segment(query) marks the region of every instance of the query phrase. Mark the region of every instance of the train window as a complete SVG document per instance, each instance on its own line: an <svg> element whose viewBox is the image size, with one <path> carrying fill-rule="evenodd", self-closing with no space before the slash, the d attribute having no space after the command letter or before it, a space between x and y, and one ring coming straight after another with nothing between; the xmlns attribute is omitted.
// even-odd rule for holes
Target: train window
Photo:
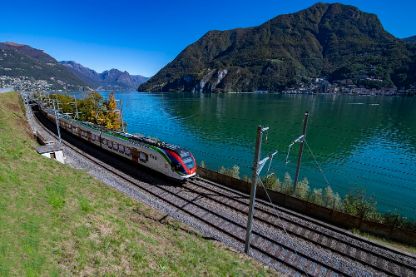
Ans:
<svg viewBox="0 0 416 277"><path fill-rule="evenodd" d="M124 153L124 146L123 145L119 145L119 151L120 153Z"/></svg>
<svg viewBox="0 0 416 277"><path fill-rule="evenodd" d="M105 145L106 145L106 139L102 139L102 144Z"/></svg>
<svg viewBox="0 0 416 277"><path fill-rule="evenodd" d="M116 143L113 143L113 149L117 151L119 147L120 146Z"/></svg>
<svg viewBox="0 0 416 277"><path fill-rule="evenodd" d="M96 140L96 135L94 134L91 135L91 140L94 141Z"/></svg>
<svg viewBox="0 0 416 277"><path fill-rule="evenodd" d="M125 154L128 156L132 155L131 154L130 148L129 147L125 147Z"/></svg>
<svg viewBox="0 0 416 277"><path fill-rule="evenodd" d="M109 149L112 149L112 143L113 145L112 141L108 141L108 145Z"/></svg>
<svg viewBox="0 0 416 277"><path fill-rule="evenodd" d="M139 160L142 162L146 163L148 160L148 156L147 154L143 152L139 152Z"/></svg>

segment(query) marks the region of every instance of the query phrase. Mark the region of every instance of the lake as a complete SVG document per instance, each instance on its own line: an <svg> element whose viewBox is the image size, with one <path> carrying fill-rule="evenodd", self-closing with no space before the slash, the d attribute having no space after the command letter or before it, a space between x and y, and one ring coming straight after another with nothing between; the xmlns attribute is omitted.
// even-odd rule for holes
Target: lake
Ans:
<svg viewBox="0 0 416 277"><path fill-rule="evenodd" d="M294 145L286 160L289 144L301 134L304 114L305 110L310 112L307 134L307 141L310 148L305 147L300 177L308 179L311 188L326 188L325 175L333 190L343 195L363 188L367 195L375 198L381 211L397 211L406 216L416 218L416 97L395 97L328 95L233 94L152 93L116 92L116 98L122 100L123 118L127 123L127 131L131 133L139 133L185 147L192 151L198 162L204 161L208 168L218 170L221 166L230 167L237 164L240 168L240 176L250 176L256 136L256 128L259 124L270 127L262 152L263 157L278 149L278 155L274 158L269 172L275 172L281 180L286 172L294 176L299 145ZM267 165L263 170L263 176L267 171ZM106 97L109 92L101 92Z"/></svg>

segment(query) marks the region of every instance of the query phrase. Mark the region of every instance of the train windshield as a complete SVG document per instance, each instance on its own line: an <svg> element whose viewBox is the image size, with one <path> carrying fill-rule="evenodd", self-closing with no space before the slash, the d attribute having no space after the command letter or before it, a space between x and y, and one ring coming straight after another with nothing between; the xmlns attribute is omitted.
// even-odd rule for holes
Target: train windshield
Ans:
<svg viewBox="0 0 416 277"><path fill-rule="evenodd" d="M194 158L193 160L191 153L189 151L185 151L183 150L181 151L180 152L180 156L185 164L188 168L189 169L190 169L194 168L195 164L194 163Z"/></svg>

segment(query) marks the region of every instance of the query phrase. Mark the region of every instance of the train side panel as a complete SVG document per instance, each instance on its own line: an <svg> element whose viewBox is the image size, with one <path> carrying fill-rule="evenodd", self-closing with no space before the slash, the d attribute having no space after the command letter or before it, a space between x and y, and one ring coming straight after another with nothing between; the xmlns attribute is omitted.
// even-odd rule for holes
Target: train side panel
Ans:
<svg viewBox="0 0 416 277"><path fill-rule="evenodd" d="M135 163L139 164L161 173L169 177L180 180L186 179L186 176L177 173L172 166L169 158L164 151L156 146L148 145L144 143L131 143L130 141L110 135L90 127L68 118L64 117L60 119L60 127L66 130L72 134L96 145L105 150L120 156L131 160ZM41 110L49 120L54 122L55 118L54 114L44 111L42 108Z"/></svg>

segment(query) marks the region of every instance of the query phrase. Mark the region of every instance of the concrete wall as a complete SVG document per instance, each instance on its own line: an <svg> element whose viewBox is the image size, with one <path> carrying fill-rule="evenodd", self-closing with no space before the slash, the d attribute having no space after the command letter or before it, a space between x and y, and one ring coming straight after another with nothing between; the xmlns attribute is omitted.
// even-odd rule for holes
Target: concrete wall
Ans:
<svg viewBox="0 0 416 277"><path fill-rule="evenodd" d="M268 193L273 203L278 205L300 213L346 229L356 229L367 233L376 235L408 244L416 245L416 232L397 228L393 226L364 220L358 217L328 208L275 191L268 190ZM215 182L244 193L249 194L251 185L245 181L221 174L220 173L203 168L198 168L198 175L211 181ZM268 201L267 195L262 187L258 187L256 197Z"/></svg>

